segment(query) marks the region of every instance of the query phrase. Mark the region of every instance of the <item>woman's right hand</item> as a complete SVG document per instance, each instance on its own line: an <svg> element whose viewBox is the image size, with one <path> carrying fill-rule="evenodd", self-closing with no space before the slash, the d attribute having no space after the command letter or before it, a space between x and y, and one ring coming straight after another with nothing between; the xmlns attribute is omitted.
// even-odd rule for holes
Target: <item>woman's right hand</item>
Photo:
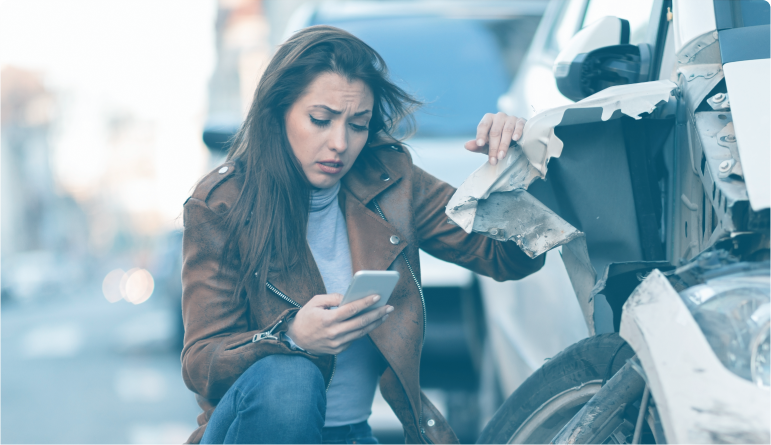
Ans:
<svg viewBox="0 0 771 445"><path fill-rule="evenodd" d="M316 295L301 308L290 322L287 334L295 344L313 355L338 354L346 349L353 341L366 335L376 328L386 320L393 307L387 305L364 314L360 313L380 300L380 296L374 295L366 297L331 310L328 308L337 306L343 301L343 295L336 293Z"/></svg>

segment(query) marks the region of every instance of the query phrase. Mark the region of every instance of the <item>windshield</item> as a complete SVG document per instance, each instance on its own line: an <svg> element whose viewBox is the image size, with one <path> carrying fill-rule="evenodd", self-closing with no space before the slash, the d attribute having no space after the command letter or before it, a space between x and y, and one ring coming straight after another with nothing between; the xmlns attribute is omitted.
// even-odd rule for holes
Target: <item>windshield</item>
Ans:
<svg viewBox="0 0 771 445"><path fill-rule="evenodd" d="M506 20L471 19L423 16L342 20L326 20L317 22L345 29L369 44L385 59L394 82L426 104L416 115L417 127L416 137L453 137L473 135L481 117L486 113L497 111L497 98L506 91L528 47L539 18L529 17Z"/></svg>

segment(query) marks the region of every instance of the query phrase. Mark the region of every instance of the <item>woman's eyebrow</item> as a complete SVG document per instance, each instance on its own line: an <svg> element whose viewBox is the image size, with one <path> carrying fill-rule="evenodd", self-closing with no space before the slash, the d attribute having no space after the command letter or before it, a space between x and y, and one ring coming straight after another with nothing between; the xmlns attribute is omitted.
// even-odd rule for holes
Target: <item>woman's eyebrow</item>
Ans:
<svg viewBox="0 0 771 445"><path fill-rule="evenodd" d="M325 105L313 105L313 107L318 108L322 108L332 113L333 114L338 115L342 114L342 111L332 109ZM371 110L367 109L368 110L359 111L352 116L356 117L360 116L365 115L371 112Z"/></svg>

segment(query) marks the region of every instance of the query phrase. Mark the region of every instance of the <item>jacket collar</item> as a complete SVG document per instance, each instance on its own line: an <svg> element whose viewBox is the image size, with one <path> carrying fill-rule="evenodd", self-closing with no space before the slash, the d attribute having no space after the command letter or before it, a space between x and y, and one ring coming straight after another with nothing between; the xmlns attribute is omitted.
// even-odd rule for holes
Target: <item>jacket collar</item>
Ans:
<svg viewBox="0 0 771 445"><path fill-rule="evenodd" d="M366 148L359 156L350 170L341 180L344 188L365 206L376 196L400 180L404 175L397 166L401 163L398 157L403 156L400 152L401 148L393 148L389 146Z"/></svg>

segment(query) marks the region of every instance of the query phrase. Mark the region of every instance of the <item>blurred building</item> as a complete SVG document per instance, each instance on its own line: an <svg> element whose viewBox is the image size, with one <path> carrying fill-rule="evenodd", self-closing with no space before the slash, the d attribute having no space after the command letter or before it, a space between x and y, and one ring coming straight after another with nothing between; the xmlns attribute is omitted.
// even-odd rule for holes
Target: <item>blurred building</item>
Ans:
<svg viewBox="0 0 771 445"><path fill-rule="evenodd" d="M9 292L15 292L17 297L25 297L54 286L61 279L64 267L56 268L56 264L68 259L70 265L82 261L87 253L88 221L83 211L72 198L57 188L50 165L52 123L56 114L56 97L46 88L40 74L12 67L5 67L0 74L2 80L0 97L1 111L0 145L2 160L2 213L1 243L3 300L7 301ZM73 279L80 275L69 270L67 274Z"/></svg>
<svg viewBox="0 0 771 445"><path fill-rule="evenodd" d="M226 138L234 131L233 126L242 121L248 109L259 79L272 55L272 49L269 38L270 26L264 14L262 0L219 0L218 5L216 25L216 48L217 52L216 65L209 83L209 106L206 126L208 130L205 136L210 147L214 147L211 163L212 167L221 161L225 153L215 148L226 141L216 139L220 137Z"/></svg>
<svg viewBox="0 0 771 445"><path fill-rule="evenodd" d="M6 257L15 253L34 250L53 250L61 252L75 252L81 250L87 233L87 225L83 213L71 197L57 192L50 167L51 148L50 143L51 124L55 111L55 98L44 86L42 81L36 74L11 67L7 67L0 72L0 257Z"/></svg>

